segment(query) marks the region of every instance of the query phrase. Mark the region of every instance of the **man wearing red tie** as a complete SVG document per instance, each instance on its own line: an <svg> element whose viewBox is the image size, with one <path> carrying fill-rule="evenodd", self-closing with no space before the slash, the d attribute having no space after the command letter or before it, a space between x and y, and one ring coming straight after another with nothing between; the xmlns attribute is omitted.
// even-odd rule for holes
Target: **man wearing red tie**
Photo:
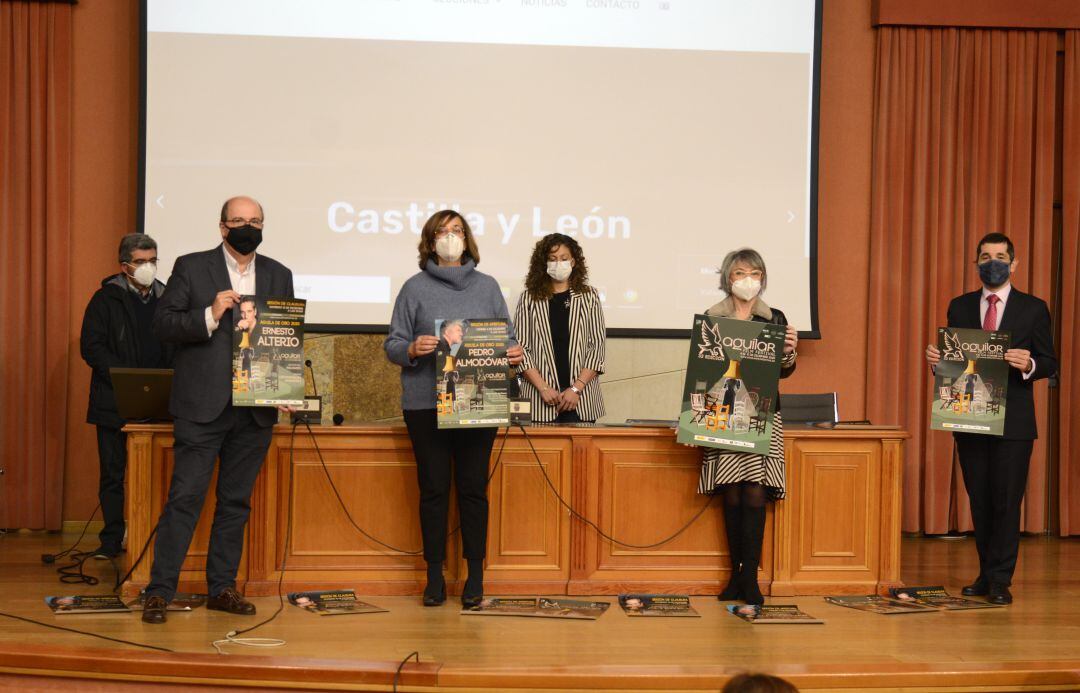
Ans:
<svg viewBox="0 0 1080 693"><path fill-rule="evenodd" d="M992 604L1011 604L1012 596L1009 590L1018 555L1021 505L1026 486L1030 457L1037 430L1032 389L1033 381L1056 374L1058 365L1054 350L1049 310L1043 300L1011 287L1010 279L1017 266L1014 247L1008 236L991 232L977 244L977 267L983 289L953 298L948 308L947 319L949 327L1007 331L1011 334L1011 348L1005 352L1005 360L1010 366L1003 435L997 436L963 433L953 433L970 504L981 573L973 583L964 587L962 593L967 596L986 596ZM940 361L939 349L930 344L925 356L932 367Z"/></svg>

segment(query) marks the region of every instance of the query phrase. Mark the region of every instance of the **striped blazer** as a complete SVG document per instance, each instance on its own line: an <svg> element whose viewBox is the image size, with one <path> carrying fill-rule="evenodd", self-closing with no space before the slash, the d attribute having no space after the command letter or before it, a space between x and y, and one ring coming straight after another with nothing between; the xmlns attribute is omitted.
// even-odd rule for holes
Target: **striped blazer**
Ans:
<svg viewBox="0 0 1080 693"><path fill-rule="evenodd" d="M590 287L585 293L571 292L569 327L570 337L569 358L571 377L576 379L584 367L603 374L604 367L606 331L602 307L598 293ZM535 368L549 385L558 388L557 375L550 326L549 303L547 299L533 300L526 291L522 291L516 307L514 320L518 341L525 353L521 371ZM605 414L598 378L593 378L583 389L576 412L583 421L594 421ZM555 407L545 404L539 392L528 380L523 378L522 394L530 399L534 422L550 422L559 415Z"/></svg>

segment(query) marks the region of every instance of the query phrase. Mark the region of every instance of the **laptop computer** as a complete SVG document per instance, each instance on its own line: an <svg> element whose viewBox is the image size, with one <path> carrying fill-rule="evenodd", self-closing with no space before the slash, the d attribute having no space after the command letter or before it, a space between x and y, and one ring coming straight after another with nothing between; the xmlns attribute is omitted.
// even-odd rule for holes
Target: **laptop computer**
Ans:
<svg viewBox="0 0 1080 693"><path fill-rule="evenodd" d="M129 421L173 420L169 410L169 403L173 373L173 369L119 368L110 368L110 375L120 416Z"/></svg>

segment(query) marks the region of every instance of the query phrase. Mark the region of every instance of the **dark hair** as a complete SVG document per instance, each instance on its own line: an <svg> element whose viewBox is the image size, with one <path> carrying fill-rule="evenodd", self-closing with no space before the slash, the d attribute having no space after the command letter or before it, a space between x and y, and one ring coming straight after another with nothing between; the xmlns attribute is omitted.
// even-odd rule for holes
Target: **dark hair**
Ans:
<svg viewBox="0 0 1080 693"><path fill-rule="evenodd" d="M260 216L265 220L265 214L262 205L256 199L245 196L235 196L226 200L222 206L220 213L220 221L223 223L228 220L228 210L231 203L235 200L243 198L250 199L259 207Z"/></svg>
<svg viewBox="0 0 1080 693"><path fill-rule="evenodd" d="M1009 237L1002 233L994 232L986 235L979 241L976 247L976 263L982 251L983 244L995 244L1004 243L1006 244L1010 262L1015 261L1015 249L1013 244Z"/></svg>
<svg viewBox="0 0 1080 693"><path fill-rule="evenodd" d="M480 258L477 245L475 241L469 224L461 214L454 210L446 209L435 213L424 224L418 246L418 264L420 269L424 270L429 259L434 258L438 264L438 257L434 249L436 234L439 228L455 219L461 220L465 234L465 247L463 255L471 258L477 266L480 262Z"/></svg>
<svg viewBox="0 0 1080 693"><path fill-rule="evenodd" d="M528 273L525 280L525 287L528 294L534 300L549 299L553 294L551 277L547 274L547 263L549 254L557 247L564 246L569 250L574 261L574 266L569 279L570 288L577 293L582 293L588 290L588 268L580 244L572 237L559 233L552 233L541 238L535 245L531 255Z"/></svg>
<svg viewBox="0 0 1080 693"><path fill-rule="evenodd" d="M133 252L137 250L157 250L157 245L155 240L151 237L143 233L132 233L124 235L120 242L118 252L119 262L124 263L130 263L133 257Z"/></svg>
<svg viewBox="0 0 1080 693"><path fill-rule="evenodd" d="M736 676L729 680L723 688L721 693L798 693L798 689L792 684L782 678L766 674L758 674L744 673Z"/></svg>

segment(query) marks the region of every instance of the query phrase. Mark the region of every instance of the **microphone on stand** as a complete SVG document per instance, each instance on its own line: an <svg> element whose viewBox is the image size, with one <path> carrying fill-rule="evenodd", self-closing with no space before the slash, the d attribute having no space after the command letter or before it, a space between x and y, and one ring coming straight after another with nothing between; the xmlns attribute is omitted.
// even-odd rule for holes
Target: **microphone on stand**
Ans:
<svg viewBox="0 0 1080 693"><path fill-rule="evenodd" d="M311 360L307 359L304 363L311 374L311 378L314 394L314 396L304 396L304 406L292 415L292 424L321 424L322 415L321 398L318 393L315 374Z"/></svg>

